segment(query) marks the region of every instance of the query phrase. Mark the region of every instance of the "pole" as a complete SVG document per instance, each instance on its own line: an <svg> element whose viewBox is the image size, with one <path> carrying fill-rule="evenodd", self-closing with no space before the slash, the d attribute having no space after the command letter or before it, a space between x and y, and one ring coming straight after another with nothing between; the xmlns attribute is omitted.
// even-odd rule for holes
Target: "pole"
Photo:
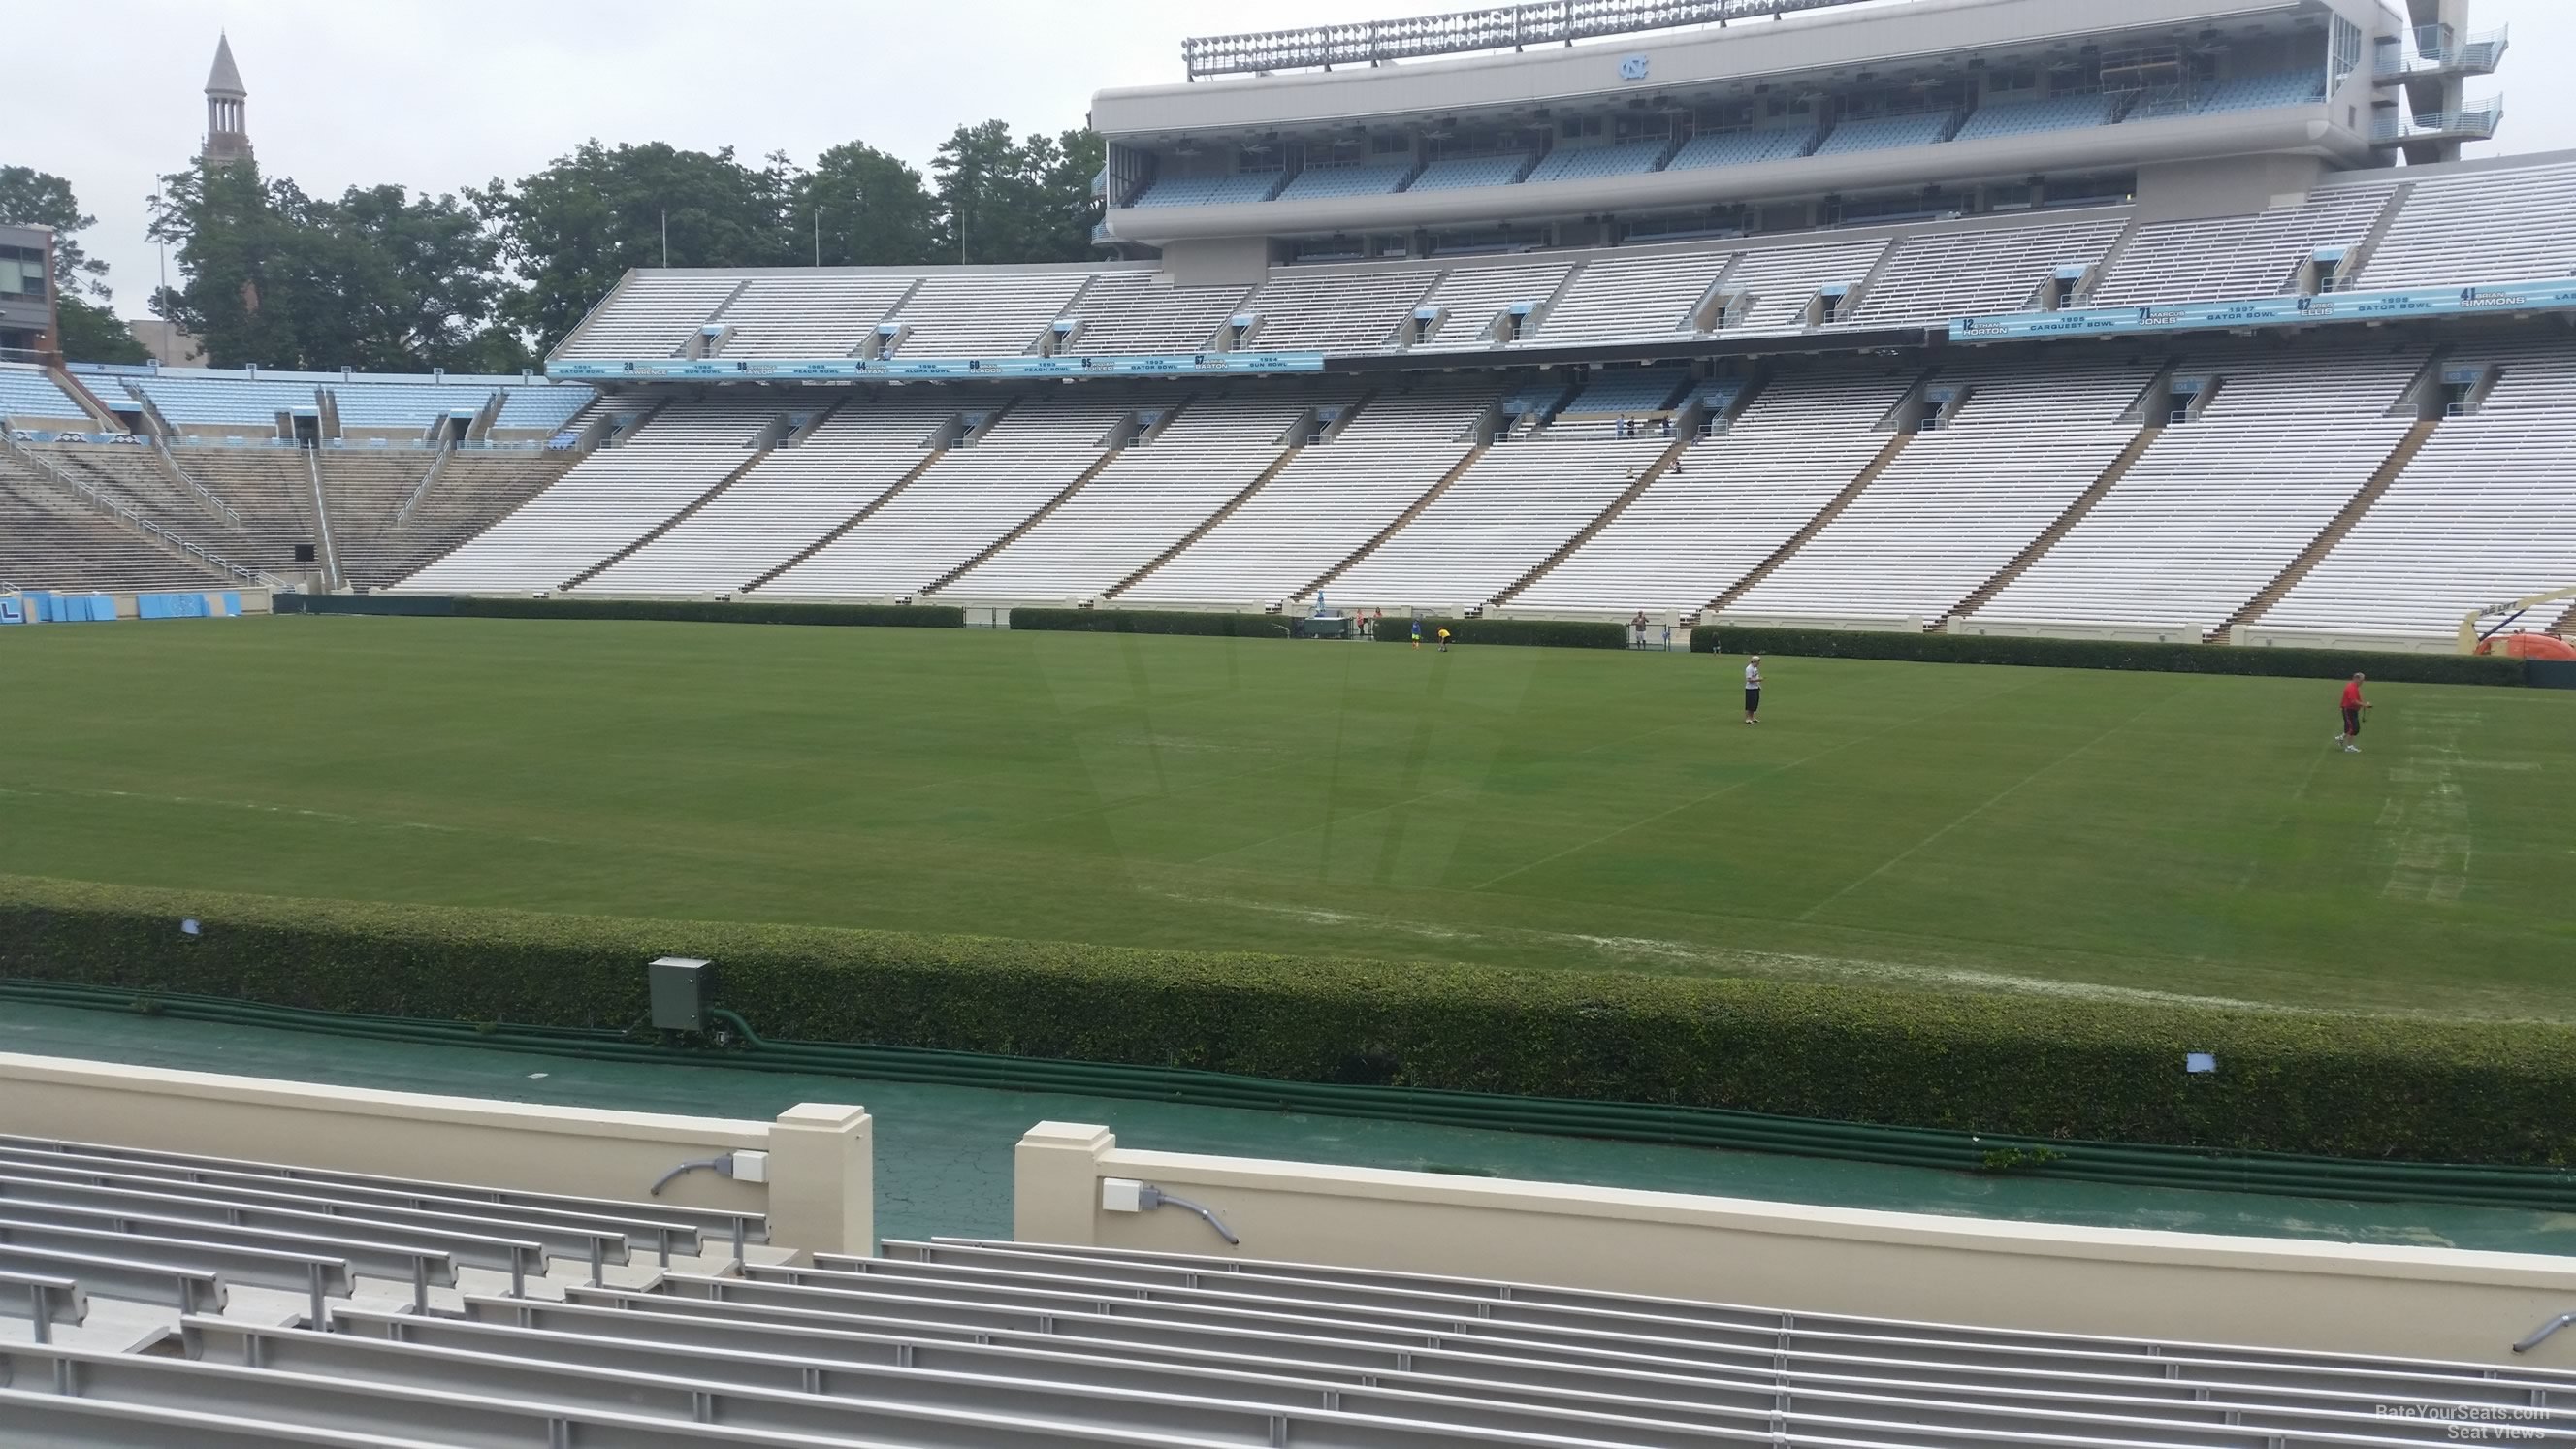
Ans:
<svg viewBox="0 0 2576 1449"><path fill-rule="evenodd" d="M660 211L661 266L667 270L669 264L667 206Z"/></svg>
<svg viewBox="0 0 2576 1449"><path fill-rule="evenodd" d="M820 264L819 253L819 206L813 213L814 238L813 245L813 265L818 268Z"/></svg>

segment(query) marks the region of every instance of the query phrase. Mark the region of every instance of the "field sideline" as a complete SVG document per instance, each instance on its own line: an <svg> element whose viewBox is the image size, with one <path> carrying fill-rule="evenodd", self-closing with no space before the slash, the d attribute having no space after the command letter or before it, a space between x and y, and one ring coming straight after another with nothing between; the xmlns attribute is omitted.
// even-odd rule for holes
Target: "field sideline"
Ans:
<svg viewBox="0 0 2576 1449"><path fill-rule="evenodd" d="M1454 651L1219 638L644 623L339 617L0 631L2 870L137 884L672 917L781 921L1156 945L1848 980L2576 1020L2576 838L2569 695L2507 689L2384 685L2363 756L2332 752L2334 682L1769 658L1764 725L1738 724L1738 660L1501 647Z"/></svg>

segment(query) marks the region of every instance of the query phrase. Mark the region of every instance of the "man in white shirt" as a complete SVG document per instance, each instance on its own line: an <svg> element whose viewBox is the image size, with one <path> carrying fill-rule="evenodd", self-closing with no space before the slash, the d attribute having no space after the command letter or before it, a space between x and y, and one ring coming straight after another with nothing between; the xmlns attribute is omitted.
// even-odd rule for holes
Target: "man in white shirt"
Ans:
<svg viewBox="0 0 2576 1449"><path fill-rule="evenodd" d="M1758 714L1762 685L1761 656L1751 656L1744 670L1745 692L1744 700L1745 714L1744 722L1749 725L1758 724Z"/></svg>

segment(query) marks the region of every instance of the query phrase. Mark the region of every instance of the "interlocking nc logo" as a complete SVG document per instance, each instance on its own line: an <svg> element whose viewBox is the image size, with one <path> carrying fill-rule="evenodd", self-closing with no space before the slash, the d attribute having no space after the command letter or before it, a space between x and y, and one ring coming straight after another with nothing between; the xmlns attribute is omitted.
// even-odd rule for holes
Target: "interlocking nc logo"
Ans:
<svg viewBox="0 0 2576 1449"><path fill-rule="evenodd" d="M1622 80L1635 81L1646 79L1650 69L1649 57L1642 55L1632 55L1622 59L1619 66L1619 73Z"/></svg>

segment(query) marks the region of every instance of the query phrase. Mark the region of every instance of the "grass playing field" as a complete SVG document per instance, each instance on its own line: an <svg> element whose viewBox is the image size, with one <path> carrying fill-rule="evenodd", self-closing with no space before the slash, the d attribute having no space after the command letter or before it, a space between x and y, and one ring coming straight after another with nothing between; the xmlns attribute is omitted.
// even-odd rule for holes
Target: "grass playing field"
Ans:
<svg viewBox="0 0 2576 1449"><path fill-rule="evenodd" d="M469 619L286 618L0 632L0 870L142 884L627 914L823 923L1124 943L2127 994L2494 1016L2576 1017L2575 695L2504 689L2382 685L2361 756L2333 752L2335 682L1769 658L1764 724L1739 724L1739 659L1502 647L1457 650L1181 637Z"/></svg>

